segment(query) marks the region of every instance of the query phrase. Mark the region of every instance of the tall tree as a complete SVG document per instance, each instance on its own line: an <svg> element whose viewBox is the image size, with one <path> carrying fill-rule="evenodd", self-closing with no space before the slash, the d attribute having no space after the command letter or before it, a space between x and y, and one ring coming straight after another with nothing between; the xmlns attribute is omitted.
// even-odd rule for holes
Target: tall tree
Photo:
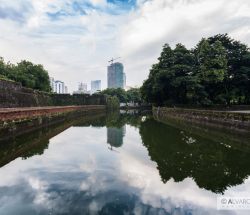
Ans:
<svg viewBox="0 0 250 215"><path fill-rule="evenodd" d="M185 46L181 44L177 44L174 50L167 44L164 46L160 57L158 58L159 62L153 66L150 72L149 77L144 83L141 89L142 91L143 98L158 105L177 103L188 103L189 97L192 92L194 80L193 78L193 74L194 56L192 52L188 50Z"/></svg>
<svg viewBox="0 0 250 215"><path fill-rule="evenodd" d="M227 91L227 99L228 103L236 103L240 104L243 103L247 103L249 97L249 93L247 93L247 86L249 86L250 72L249 70L250 66L249 64L250 56L249 48L244 44L239 41L233 39L228 36L228 34L219 34L212 37L208 38L209 44L213 44L217 41L221 42L226 51L226 56L228 61L227 68L228 75L224 81L224 85Z"/></svg>
<svg viewBox="0 0 250 215"><path fill-rule="evenodd" d="M201 103L204 104L223 103L227 103L224 97L226 94L224 86L224 81L228 75L227 72L227 64L226 51L221 42L216 40L214 43L210 44L208 40L202 39L197 46L195 51L198 68L198 74L200 82L203 87L205 91L207 96L201 98Z"/></svg>

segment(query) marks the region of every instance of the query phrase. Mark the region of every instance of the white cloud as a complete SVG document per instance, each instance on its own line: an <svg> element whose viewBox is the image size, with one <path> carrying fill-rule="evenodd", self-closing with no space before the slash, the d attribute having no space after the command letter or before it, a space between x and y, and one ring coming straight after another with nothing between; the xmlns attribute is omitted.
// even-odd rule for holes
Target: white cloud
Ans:
<svg viewBox="0 0 250 215"><path fill-rule="evenodd" d="M90 1L93 5L100 6L105 6L107 4L106 0L90 0Z"/></svg>
<svg viewBox="0 0 250 215"><path fill-rule="evenodd" d="M221 0L174 0L159 0L155 1L148 1L141 5L139 9L130 15L129 21L122 27L121 34L120 50L125 56L128 67L128 79L131 84L140 84L142 79L146 79L150 67L156 60L164 43L168 43L172 45L180 42L185 44L189 48L194 46L201 38L220 33L228 33L237 39L239 39L246 43L250 44L249 33L250 15L248 11L250 10L250 2L246 0L235 1Z"/></svg>
<svg viewBox="0 0 250 215"><path fill-rule="evenodd" d="M250 4L249 0L241 0L237 1L227 0L138 0L134 9L124 11L119 7L104 0L75 0L75 9L71 0L36 0L14 1L0 0L0 55L6 59L15 62L25 58L42 64L49 70L50 75L66 82L72 92L80 81L88 82L92 79L102 79L103 84L106 88L106 68L109 58L119 56L124 64L128 85L140 85L147 76L151 66L157 59L164 43L175 44L180 42L191 48L203 37L209 36L220 33L228 33L232 36L250 45Z"/></svg>

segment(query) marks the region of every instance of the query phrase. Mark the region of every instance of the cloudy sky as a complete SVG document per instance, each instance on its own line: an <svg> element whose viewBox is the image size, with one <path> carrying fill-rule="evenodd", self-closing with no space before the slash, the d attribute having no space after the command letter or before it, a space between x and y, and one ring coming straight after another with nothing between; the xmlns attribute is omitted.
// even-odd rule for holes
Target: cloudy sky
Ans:
<svg viewBox="0 0 250 215"><path fill-rule="evenodd" d="M180 42L190 48L202 38L220 33L228 33L233 37L250 45L250 0L244 0L125 0L0 0L0 54L6 61L17 62L23 59L29 60L35 63L43 64L51 76L65 82L71 91L75 90L79 82L89 82L96 79L101 79L103 89L107 84L106 76L108 61L113 57L121 57L120 61L124 64L128 86L140 86L147 76L152 63L156 62L164 42L173 45Z"/></svg>

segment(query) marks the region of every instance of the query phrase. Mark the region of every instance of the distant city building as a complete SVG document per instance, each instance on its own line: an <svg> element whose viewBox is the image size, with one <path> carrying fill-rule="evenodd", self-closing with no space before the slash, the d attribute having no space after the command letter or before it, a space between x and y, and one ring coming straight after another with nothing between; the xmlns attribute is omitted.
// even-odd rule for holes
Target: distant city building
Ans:
<svg viewBox="0 0 250 215"><path fill-rule="evenodd" d="M58 94L64 94L65 86L64 82L58 80L56 81L55 82L55 92Z"/></svg>
<svg viewBox="0 0 250 215"><path fill-rule="evenodd" d="M68 93L68 89L64 82L57 80L55 80L55 79L51 77L50 79L50 83L52 91L53 92L59 94L66 94Z"/></svg>
<svg viewBox="0 0 250 215"><path fill-rule="evenodd" d="M97 92L100 91L101 91L101 80L93 80L95 81L91 81L91 92L92 94Z"/></svg>
<svg viewBox="0 0 250 215"><path fill-rule="evenodd" d="M73 94L89 94L88 90L87 89L87 84L85 83L79 83L78 88L78 90L73 92Z"/></svg>
<svg viewBox="0 0 250 215"><path fill-rule="evenodd" d="M80 91L87 92L87 84L85 83L80 83L78 87L79 92Z"/></svg>
<svg viewBox="0 0 250 215"><path fill-rule="evenodd" d="M123 64L116 62L118 63L113 63L109 66L108 67L108 72L107 76L108 82L108 88L120 88L124 89L126 85L126 76L124 72L124 69Z"/></svg>
<svg viewBox="0 0 250 215"><path fill-rule="evenodd" d="M54 78L50 77L50 85L53 93L54 92L56 91L55 88L55 82Z"/></svg>

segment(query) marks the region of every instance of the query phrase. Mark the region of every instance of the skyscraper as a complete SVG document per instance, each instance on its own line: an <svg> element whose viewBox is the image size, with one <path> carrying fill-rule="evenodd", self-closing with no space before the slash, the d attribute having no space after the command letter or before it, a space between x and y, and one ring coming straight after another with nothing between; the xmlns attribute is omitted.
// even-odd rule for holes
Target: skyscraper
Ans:
<svg viewBox="0 0 250 215"><path fill-rule="evenodd" d="M118 63L112 63L112 64L108 66L108 72L107 76L108 82L108 88L123 88L124 90L126 83L126 76L125 76L123 64L116 62Z"/></svg>
<svg viewBox="0 0 250 215"><path fill-rule="evenodd" d="M99 91L101 91L101 80L93 80L95 81L91 81L91 93L95 93Z"/></svg>

